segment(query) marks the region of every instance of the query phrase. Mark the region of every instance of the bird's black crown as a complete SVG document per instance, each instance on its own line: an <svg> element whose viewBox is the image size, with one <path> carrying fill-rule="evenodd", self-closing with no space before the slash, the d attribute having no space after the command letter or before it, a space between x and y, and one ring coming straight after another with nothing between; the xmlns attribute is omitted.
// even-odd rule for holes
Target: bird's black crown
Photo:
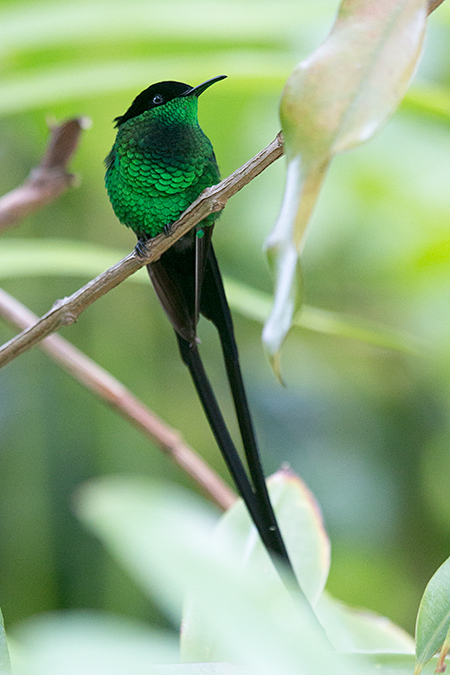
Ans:
<svg viewBox="0 0 450 675"><path fill-rule="evenodd" d="M181 96L193 88L185 83L173 81L164 81L152 85L143 91L136 97L131 105L124 115L114 118L116 128L128 120L138 116L145 112L162 105L175 98Z"/></svg>

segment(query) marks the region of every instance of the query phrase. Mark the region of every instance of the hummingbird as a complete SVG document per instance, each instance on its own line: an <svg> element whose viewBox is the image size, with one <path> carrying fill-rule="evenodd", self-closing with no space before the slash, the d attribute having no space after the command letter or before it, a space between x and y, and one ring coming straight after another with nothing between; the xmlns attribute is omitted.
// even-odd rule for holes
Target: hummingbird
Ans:
<svg viewBox="0 0 450 675"><path fill-rule="evenodd" d="M182 359L188 368L211 429L227 466L265 547L271 555L283 560L292 569L288 554L269 497L243 381L231 315L211 238L217 213L212 213L175 243L158 260L147 265L149 276L163 309L174 329ZM222 74L194 87L178 81L164 81L151 85L137 96L124 114L114 119L118 134L106 161L105 185L114 211L119 221L133 230L137 237L136 251L140 252L144 243L159 234L170 232L170 227L204 189L220 182L220 174L212 144L198 124L198 97L211 86L227 77ZM197 329L200 314L213 323L218 332L246 460L248 473L232 439L200 357Z"/></svg>

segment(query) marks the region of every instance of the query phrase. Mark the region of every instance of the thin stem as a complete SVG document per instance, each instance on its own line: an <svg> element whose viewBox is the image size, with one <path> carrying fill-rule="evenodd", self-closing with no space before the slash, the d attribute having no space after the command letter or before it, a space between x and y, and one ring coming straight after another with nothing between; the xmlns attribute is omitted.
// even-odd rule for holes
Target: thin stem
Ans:
<svg viewBox="0 0 450 675"><path fill-rule="evenodd" d="M60 124L50 127L50 138L43 156L39 164L31 171L29 176L24 183L0 198L0 231L18 224L26 216L53 201L76 182L75 176L67 171L67 166L78 145L81 133L89 124L87 118L80 117L68 120Z"/></svg>
<svg viewBox="0 0 450 675"><path fill-rule="evenodd" d="M52 335L43 340L40 346L48 355L79 382L135 426L143 434L158 445L160 449L182 468L221 509L226 510L234 503L236 497L233 492L222 480L195 452L182 438L179 432L170 427L138 399L121 383L105 370L62 337L57 335ZM0 314L11 323L20 328L25 328L35 323L38 317L20 302L0 288Z"/></svg>

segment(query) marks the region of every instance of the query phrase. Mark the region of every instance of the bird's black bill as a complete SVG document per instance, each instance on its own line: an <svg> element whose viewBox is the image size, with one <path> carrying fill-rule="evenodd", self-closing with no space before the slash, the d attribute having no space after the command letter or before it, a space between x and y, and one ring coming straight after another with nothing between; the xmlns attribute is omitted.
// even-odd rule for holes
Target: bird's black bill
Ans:
<svg viewBox="0 0 450 675"><path fill-rule="evenodd" d="M194 95L198 97L208 88L213 84L226 78L226 75L222 75L208 80L196 86L189 89L182 95L187 96Z"/></svg>

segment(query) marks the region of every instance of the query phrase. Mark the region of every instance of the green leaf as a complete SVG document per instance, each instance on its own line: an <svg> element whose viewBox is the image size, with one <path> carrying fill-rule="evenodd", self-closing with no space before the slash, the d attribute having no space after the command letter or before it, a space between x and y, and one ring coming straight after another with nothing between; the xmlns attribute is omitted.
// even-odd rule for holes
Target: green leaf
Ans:
<svg viewBox="0 0 450 675"><path fill-rule="evenodd" d="M289 553L294 570L302 588L311 605L315 605L322 593L328 577L330 565L330 542L324 525L320 507L314 496L301 479L289 470L281 469L268 480L270 495ZM264 553L262 545L258 544L260 551Z"/></svg>
<svg viewBox="0 0 450 675"><path fill-rule="evenodd" d="M426 25L427 9L425 0L379 0L375 3L370 0L343 0L334 27L326 40L317 50L298 65L288 80L283 93L280 111L287 162L287 173L284 199L278 219L265 244L276 282L273 309L263 331L263 342L271 360L276 362L282 344L292 324L294 315L300 303L301 287L299 269L299 258L304 242L304 236L329 164L335 154L355 147L369 139L395 111L405 93L419 57Z"/></svg>
<svg viewBox="0 0 450 675"><path fill-rule="evenodd" d="M309 601L315 605L323 590L328 576L330 557L330 543L324 528L319 507L312 494L301 480L289 471L281 470L268 480L270 497L298 580ZM213 539L214 546L222 547L228 538L239 537L240 563L241 567L265 578L266 592L271 594L273 598L285 595L283 585L257 535L242 500L238 500L231 509L222 516ZM191 592L184 611L181 650L183 660L196 661L220 661L223 656L220 650L220 636L214 634L212 640L202 621L202 613L198 606L200 600Z"/></svg>
<svg viewBox="0 0 450 675"><path fill-rule="evenodd" d="M427 115L439 119L444 122L450 123L450 92L448 88L440 87L436 85L426 84L419 84L412 87L403 100L401 107L403 111L413 112L422 115Z"/></svg>
<svg viewBox="0 0 450 675"><path fill-rule="evenodd" d="M450 627L450 558L448 558L439 568L430 580L423 595L419 608L416 624L416 662L415 675L419 674L424 666L443 645Z"/></svg>
<svg viewBox="0 0 450 675"><path fill-rule="evenodd" d="M60 239L4 239L0 245L0 279L41 276L96 276L115 263L129 252L116 249L110 249L90 243ZM142 278L148 279L148 275L143 273Z"/></svg>
<svg viewBox="0 0 450 675"><path fill-rule="evenodd" d="M11 667L8 647L5 632L3 618L1 611L0 612L0 675L10 675L11 671Z"/></svg>
<svg viewBox="0 0 450 675"><path fill-rule="evenodd" d="M287 579L274 598L265 570L255 566L244 568L239 564L242 554L239 537L211 541L212 528L216 520L212 511L199 500L179 487L131 479L109 478L89 485L80 492L79 513L90 528L108 547L141 587L158 599L163 607L175 618L186 590L196 595L202 623L211 636L220 636L220 649L226 661L252 667L263 675L298 675L299 671L320 675L328 669L337 675L352 673L348 663L337 660L322 632L311 618L310 611L297 595Z"/></svg>
<svg viewBox="0 0 450 675"><path fill-rule="evenodd" d="M80 276L95 277L127 254L127 250L113 249L82 242L58 239L35 240L31 239L3 240L0 247L0 279L42 276ZM366 321L339 313L304 305L294 318L294 326L325 334L355 339L375 346L407 353L419 353L419 345L411 336L382 325ZM231 308L248 318L264 323L270 313L271 299L269 295L229 277L224 278L227 295ZM141 270L130 277L127 281L149 284L148 276L145 270Z"/></svg>
<svg viewBox="0 0 450 675"><path fill-rule="evenodd" d="M95 97L112 91L142 89L149 85L149 73L157 73L157 79L171 79L176 72L178 78L187 81L202 81L212 72L225 72L230 76L227 85L229 92L234 86L248 93L253 89L279 91L292 61L284 45L286 38L286 16L295 17L300 41L306 38L315 24L324 14L332 0L317 0L310 8L302 7L293 0L285 0L283 13L275 0L268 0L258 7L258 11L243 11L240 1L206 3L202 0L190 0L189 13L185 11L185 0L166 0L162 3L150 3L145 0L132 0L126 3L109 3L102 0L69 2L44 2L0 6L0 58L2 62L2 79L0 83L0 114L9 114L88 96ZM62 57L53 53L62 47L66 53ZM24 68L19 57L26 53ZM145 58L139 58L139 53L145 54Z"/></svg>
<svg viewBox="0 0 450 675"><path fill-rule="evenodd" d="M335 649L340 652L377 652L393 653L414 654L414 639L398 626L394 624L387 618L370 611L353 608L334 598L324 591L315 608L316 613Z"/></svg>
<svg viewBox="0 0 450 675"><path fill-rule="evenodd" d="M348 315L306 305L303 305L294 319L293 325L324 334L349 338L379 347L416 355L421 351L422 347L416 339L405 332L391 328L387 326Z"/></svg>
<svg viewBox="0 0 450 675"><path fill-rule="evenodd" d="M403 654L378 653L376 654L366 654L365 666L361 670L361 675L411 675L414 667L414 656ZM433 671L432 668L426 668L426 674L431 675Z"/></svg>
<svg viewBox="0 0 450 675"><path fill-rule="evenodd" d="M227 663L190 663L188 664L176 664L169 666L161 666L152 671L150 675L254 675L254 672L244 667L235 664Z"/></svg>
<svg viewBox="0 0 450 675"><path fill-rule="evenodd" d="M354 339L371 345L393 350L413 354L420 353L421 346L418 341L406 333L383 325L338 312L330 311L304 304L295 315L293 321L293 326L320 333ZM230 306L244 316L262 323L267 319L270 313L271 299L268 294L229 277L225 277L225 286Z"/></svg>
<svg viewBox="0 0 450 675"><path fill-rule="evenodd" d="M0 26L0 55L4 52L54 47L60 45L92 43L96 46L106 42L112 42L119 46L123 43L148 40L151 49L153 41L192 40L197 45L202 39L209 43L213 35L215 43L242 42L246 44L253 40L268 42L285 38L286 26L286 16L294 17L303 31L311 28L311 22L323 17L332 5L331 0L317 0L313 5L304 7L294 0L284 0L282 13L277 0L267 1L258 5L258 12L242 11L242 2L236 1L206 3L202 0L190 0L188 13L184 0L166 0L162 3L149 3L145 0L131 0L125 4L95 0L63 3L46 2L23 4L2 8Z"/></svg>
<svg viewBox="0 0 450 675"><path fill-rule="evenodd" d="M139 90L148 85L149 72L157 72L160 78L170 78L175 71L180 79L192 81L200 81L205 78L205 55L185 55L181 62L179 56L170 56L92 63L82 65L69 63L56 67L23 73L7 78L3 76L0 86L0 115L11 114L89 96L94 97L120 90ZM230 78L232 88L260 88L262 83L277 92L282 85L284 74L289 66L288 60L284 54L250 50L220 52L216 51L208 57L209 68L208 72L226 72Z"/></svg>
<svg viewBox="0 0 450 675"><path fill-rule="evenodd" d="M151 630L148 626L133 620L92 611L71 611L42 615L29 619L14 631L16 641L14 653L14 675L99 675L147 675L153 671L151 664L171 663L178 660L177 634L161 631Z"/></svg>

